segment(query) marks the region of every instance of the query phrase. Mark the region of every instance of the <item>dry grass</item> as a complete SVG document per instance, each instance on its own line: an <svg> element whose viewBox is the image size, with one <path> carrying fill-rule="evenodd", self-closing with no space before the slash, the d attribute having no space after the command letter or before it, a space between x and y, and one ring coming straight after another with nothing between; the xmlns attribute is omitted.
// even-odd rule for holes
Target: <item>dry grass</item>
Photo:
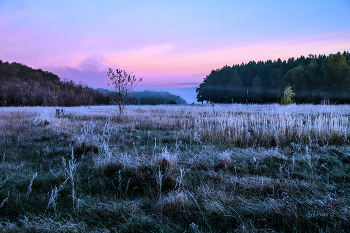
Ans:
<svg viewBox="0 0 350 233"><path fill-rule="evenodd" d="M290 231L305 232L347 232L350 219L349 197L350 151L348 147L350 106L346 106L278 105L217 105L214 112L212 106L130 106L119 116L114 106L104 106L65 108L64 115L57 118L53 107L0 108L0 231L7 232L67 232L160 232L286 232Z"/></svg>

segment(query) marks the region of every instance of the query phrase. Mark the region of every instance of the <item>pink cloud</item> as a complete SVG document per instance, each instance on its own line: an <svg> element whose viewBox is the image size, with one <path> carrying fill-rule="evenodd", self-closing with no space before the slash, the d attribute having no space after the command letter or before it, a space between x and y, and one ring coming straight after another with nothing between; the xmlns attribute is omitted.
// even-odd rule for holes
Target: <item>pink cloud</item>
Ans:
<svg viewBox="0 0 350 233"><path fill-rule="evenodd" d="M103 63L106 59L102 56L91 56L93 57L88 57L84 59L80 62L74 67L70 66L47 66L43 68L49 70L61 77L59 78L72 80L76 82L80 81L87 84L92 87L106 87L109 80L107 73L108 69Z"/></svg>

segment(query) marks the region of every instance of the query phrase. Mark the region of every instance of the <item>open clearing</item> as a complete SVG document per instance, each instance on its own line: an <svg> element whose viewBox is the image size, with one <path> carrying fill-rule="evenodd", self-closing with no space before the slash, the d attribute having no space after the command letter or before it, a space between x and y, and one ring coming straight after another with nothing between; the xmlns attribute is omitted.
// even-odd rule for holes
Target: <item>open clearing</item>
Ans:
<svg viewBox="0 0 350 233"><path fill-rule="evenodd" d="M348 146L350 135L350 107L346 105L333 106L313 105L248 105L231 104L227 105L163 106L129 106L120 117L115 106L100 106L64 108L64 112L57 115L55 107L44 107L0 108L0 232L214 232L347 232L350 226L350 150Z"/></svg>

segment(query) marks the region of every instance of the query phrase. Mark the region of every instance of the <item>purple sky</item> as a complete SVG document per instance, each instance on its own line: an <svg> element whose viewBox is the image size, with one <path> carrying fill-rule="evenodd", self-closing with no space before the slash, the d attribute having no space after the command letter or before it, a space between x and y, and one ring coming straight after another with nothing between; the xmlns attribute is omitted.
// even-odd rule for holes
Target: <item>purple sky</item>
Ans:
<svg viewBox="0 0 350 233"><path fill-rule="evenodd" d="M224 66L262 60L306 56L310 54L328 54L350 50L350 0L321 1L307 0L263 1L257 0L199 1L118 1L114 0L94 1L67 0L55 1L38 0L26 1L0 0L0 59L4 61L18 62L55 73L60 77L84 82L93 87L107 88L108 78L106 74L109 68L119 68L131 71L138 77L143 77L143 81L139 84L138 89L162 90L181 95L189 102L195 101L195 89L211 71Z"/></svg>

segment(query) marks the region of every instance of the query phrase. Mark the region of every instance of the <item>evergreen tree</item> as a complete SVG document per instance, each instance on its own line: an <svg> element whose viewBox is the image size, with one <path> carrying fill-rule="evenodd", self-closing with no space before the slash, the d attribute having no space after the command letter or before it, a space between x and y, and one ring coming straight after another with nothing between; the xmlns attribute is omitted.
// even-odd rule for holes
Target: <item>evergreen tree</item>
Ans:
<svg viewBox="0 0 350 233"><path fill-rule="evenodd" d="M229 97L227 98L231 99L231 102L241 102L243 101L243 97L244 91L242 84L241 79L236 69L234 69L231 76L230 80L229 80L227 85L229 92Z"/></svg>

